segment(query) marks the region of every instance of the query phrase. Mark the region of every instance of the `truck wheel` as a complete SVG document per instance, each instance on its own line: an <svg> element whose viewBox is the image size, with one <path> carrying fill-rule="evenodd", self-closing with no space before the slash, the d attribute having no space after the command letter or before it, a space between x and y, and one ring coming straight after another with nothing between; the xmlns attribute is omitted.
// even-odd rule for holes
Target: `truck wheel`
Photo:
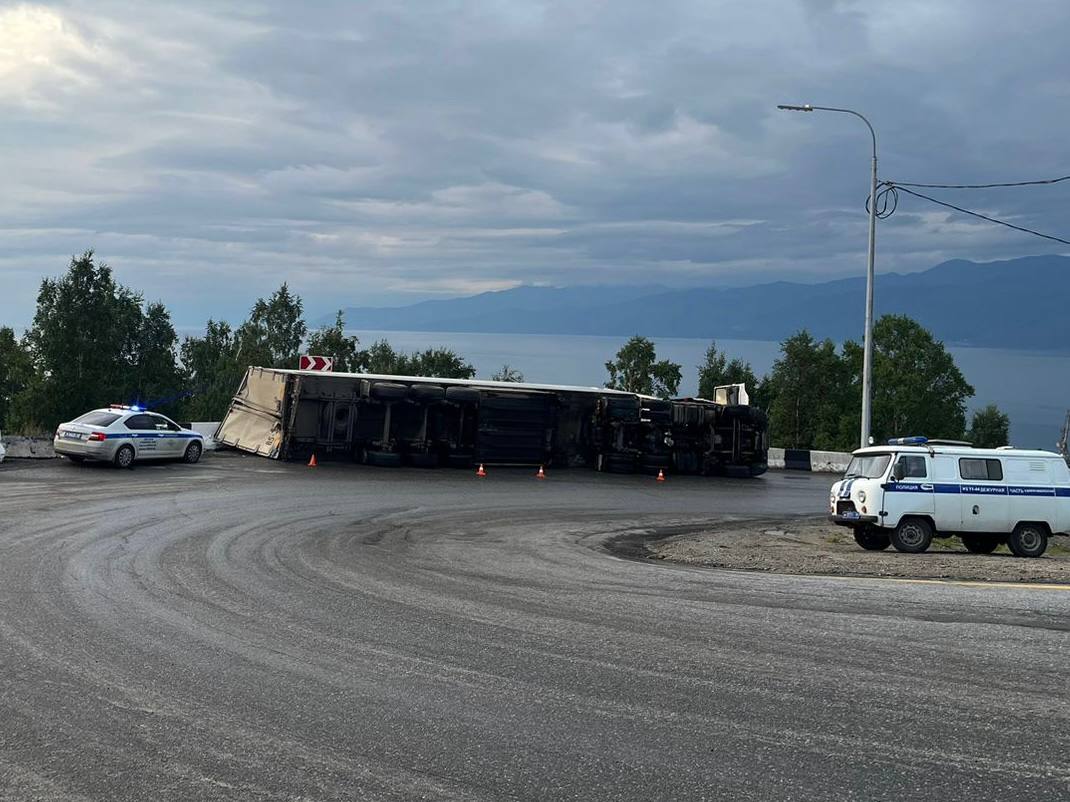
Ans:
<svg viewBox="0 0 1070 802"><path fill-rule="evenodd" d="M920 518L904 518L892 533L890 540L896 550L906 553L921 553L927 550L931 543L933 535L933 529L927 520Z"/></svg>
<svg viewBox="0 0 1070 802"><path fill-rule="evenodd" d="M129 445L122 445L117 451L114 457L114 464L120 468L131 468L134 462L135 454L133 447Z"/></svg>
<svg viewBox="0 0 1070 802"><path fill-rule="evenodd" d="M395 452L391 452L368 450L366 453L366 462L370 465L385 467L397 467L401 465L401 455Z"/></svg>
<svg viewBox="0 0 1070 802"><path fill-rule="evenodd" d="M636 463L634 457L629 455L609 453L604 455L602 463L602 470L606 472L615 473L634 473L636 470Z"/></svg>
<svg viewBox="0 0 1070 802"><path fill-rule="evenodd" d="M888 533L872 527L859 527L854 530L854 538L857 544L863 549L873 551L879 551L887 549L891 543L891 539Z"/></svg>
<svg viewBox="0 0 1070 802"><path fill-rule="evenodd" d="M1040 557L1047 550L1048 534L1044 527L1031 523L1020 523L1008 538L1007 545L1014 555L1020 557Z"/></svg>
<svg viewBox="0 0 1070 802"><path fill-rule="evenodd" d="M388 382L377 382L370 387L370 397L374 399L383 401L402 400L409 394L409 388L405 385Z"/></svg>
<svg viewBox="0 0 1070 802"><path fill-rule="evenodd" d="M971 553L984 554L992 553L999 545L999 540L994 537L990 537L974 535L963 535L961 539L965 548Z"/></svg>

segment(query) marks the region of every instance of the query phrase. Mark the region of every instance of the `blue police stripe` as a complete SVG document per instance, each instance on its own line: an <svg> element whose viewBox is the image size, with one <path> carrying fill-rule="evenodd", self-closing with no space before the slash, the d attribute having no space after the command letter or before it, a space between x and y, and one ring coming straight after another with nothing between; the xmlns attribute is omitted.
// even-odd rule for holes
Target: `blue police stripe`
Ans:
<svg viewBox="0 0 1070 802"><path fill-rule="evenodd" d="M1051 487L962 484L940 483L924 487L920 484L910 483L889 483L886 487L886 492L917 493L960 494L971 495L1003 495L1037 497L1070 497L1070 487Z"/></svg>
<svg viewBox="0 0 1070 802"><path fill-rule="evenodd" d="M104 434L105 439L150 438L174 438L187 439L200 437L200 435L194 432L184 433L171 432L151 433L129 432L131 433L116 433Z"/></svg>

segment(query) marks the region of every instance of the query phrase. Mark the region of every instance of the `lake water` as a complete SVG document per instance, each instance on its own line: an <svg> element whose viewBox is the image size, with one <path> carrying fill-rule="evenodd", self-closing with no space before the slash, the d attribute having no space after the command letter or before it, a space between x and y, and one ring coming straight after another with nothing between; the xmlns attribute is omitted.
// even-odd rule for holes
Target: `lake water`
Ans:
<svg viewBox="0 0 1070 802"><path fill-rule="evenodd" d="M505 363L523 373L527 381L601 387L606 379L605 362L613 357L626 338L576 335L543 335L353 330L365 347L377 339L386 339L397 349L409 351L436 346L451 347L475 366L478 378L488 378ZM1070 401L1070 355L1048 354L992 349L950 347L958 365L977 393L970 403L971 410L994 402L1011 417L1011 441L1018 447L1054 448ZM694 394L697 389L697 371L709 344L708 340L673 338L655 338L658 357L670 359L684 366L680 394ZM779 355L779 343L762 341L718 339L718 346L730 356L749 361L758 375L768 372Z"/></svg>

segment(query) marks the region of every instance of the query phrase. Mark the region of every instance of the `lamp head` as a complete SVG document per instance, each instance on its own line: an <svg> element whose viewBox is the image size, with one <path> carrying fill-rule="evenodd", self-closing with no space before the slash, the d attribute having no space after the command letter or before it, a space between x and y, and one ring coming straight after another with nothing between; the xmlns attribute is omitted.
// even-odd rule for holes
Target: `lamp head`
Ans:
<svg viewBox="0 0 1070 802"><path fill-rule="evenodd" d="M808 104L800 105L778 104L777 108L781 110L786 110L808 112L812 111L813 109L812 105Z"/></svg>

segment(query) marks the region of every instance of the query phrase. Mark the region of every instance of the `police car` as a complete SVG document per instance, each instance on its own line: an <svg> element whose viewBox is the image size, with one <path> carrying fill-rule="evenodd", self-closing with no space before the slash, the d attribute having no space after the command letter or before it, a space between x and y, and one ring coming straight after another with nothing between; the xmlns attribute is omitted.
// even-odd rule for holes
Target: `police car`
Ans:
<svg viewBox="0 0 1070 802"><path fill-rule="evenodd" d="M988 554L1004 543L1018 557L1039 557L1045 552L1050 534L1070 533L1070 468L1061 456L1052 452L1004 447L993 449L974 448L967 443L911 437L889 440L887 446L856 449L843 479L832 486L830 496L830 519L835 523L853 528L856 542L866 550L882 550L892 545L901 552L918 553L927 550L935 533L960 537L967 551Z"/></svg>
<svg viewBox="0 0 1070 802"><path fill-rule="evenodd" d="M113 462L116 466L126 468L131 466L135 460L156 459L177 459L192 464L198 462L204 450L203 434L183 428L165 416L142 409L136 406L113 405L107 408L94 410L58 427L54 439L54 451L76 462L87 460Z"/></svg>

